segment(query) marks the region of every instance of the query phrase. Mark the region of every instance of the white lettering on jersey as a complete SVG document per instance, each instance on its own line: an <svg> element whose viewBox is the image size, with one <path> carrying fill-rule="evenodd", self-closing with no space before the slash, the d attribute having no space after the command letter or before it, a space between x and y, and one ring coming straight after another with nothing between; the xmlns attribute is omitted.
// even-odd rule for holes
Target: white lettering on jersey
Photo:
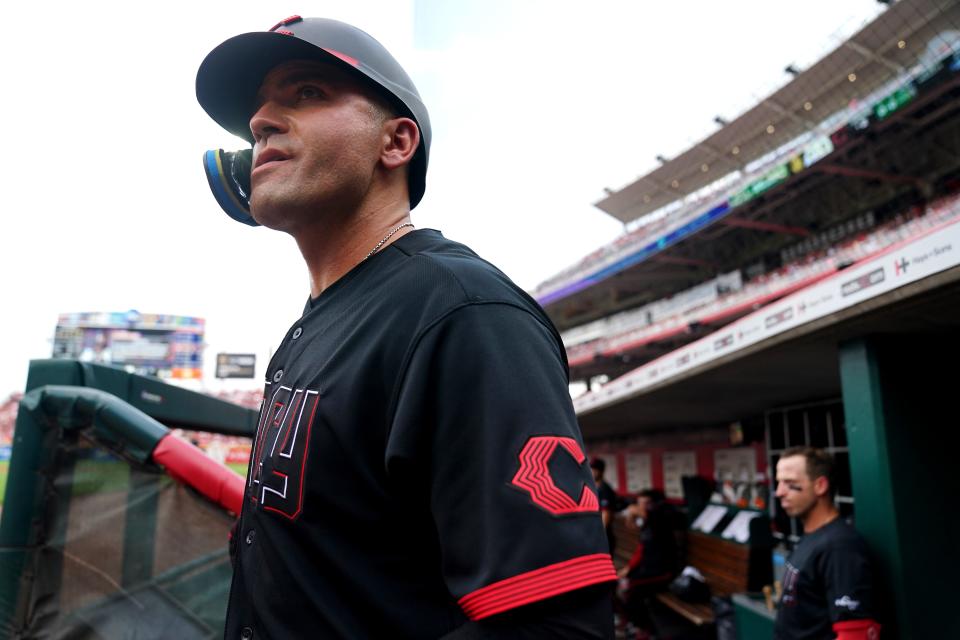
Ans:
<svg viewBox="0 0 960 640"><path fill-rule="evenodd" d="M840 598L836 599L834 603L836 607L845 608L851 611L855 611L859 607L860 603L859 601L853 599L846 595L844 595Z"/></svg>
<svg viewBox="0 0 960 640"><path fill-rule="evenodd" d="M280 387L272 395L263 407L251 464L252 474L247 486L253 487L247 497L264 510L295 520L303 509L303 484L310 438L311 425L319 402L319 391L298 388Z"/></svg>

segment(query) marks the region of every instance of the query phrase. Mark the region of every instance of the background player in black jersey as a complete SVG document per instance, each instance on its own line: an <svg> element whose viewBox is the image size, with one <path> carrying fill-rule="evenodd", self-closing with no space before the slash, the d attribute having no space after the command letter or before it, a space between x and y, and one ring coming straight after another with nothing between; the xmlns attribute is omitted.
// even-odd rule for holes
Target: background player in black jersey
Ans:
<svg viewBox="0 0 960 640"><path fill-rule="evenodd" d="M311 294L303 314L289 329L267 367L264 396L236 539L235 569L227 616L226 638L596 638L613 636L610 591L615 575L598 511L598 503L568 391L565 352L558 333L537 304L496 268L434 230L413 230L409 213L423 195L430 135L429 117L411 80L391 55L367 34L341 22L293 16L266 32L248 33L225 41L208 55L197 74L197 99L213 119L252 144L252 153L209 152L204 159L212 191L227 213L238 220L291 234L306 262ZM271 277L284 280L297 274L275 273ZM259 299L269 305L269 290Z"/></svg>
<svg viewBox="0 0 960 640"><path fill-rule="evenodd" d="M800 520L805 533L788 559L783 582L783 592L775 624L775 637L779 640L805 639L872 640L879 638L880 626L874 619L875 614L870 569L866 545L858 533L841 519L834 503L835 487L834 462L832 456L817 448L799 447L786 450L779 459L776 469L776 496L787 514Z"/></svg>
<svg viewBox="0 0 960 640"><path fill-rule="evenodd" d="M613 528L613 519L616 513L622 509L621 500L616 492L604 478L606 463L603 458L595 457L590 464L593 476L597 489L601 516L611 553L615 550L615 538Z"/></svg>

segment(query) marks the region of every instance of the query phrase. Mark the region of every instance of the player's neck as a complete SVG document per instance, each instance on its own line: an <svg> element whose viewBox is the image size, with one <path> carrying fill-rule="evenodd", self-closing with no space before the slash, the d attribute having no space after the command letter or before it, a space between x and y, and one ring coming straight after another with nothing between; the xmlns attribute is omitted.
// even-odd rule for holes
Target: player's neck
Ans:
<svg viewBox="0 0 960 640"><path fill-rule="evenodd" d="M310 277L311 296L315 298L355 267L366 259L370 252L392 231L402 224L410 221L409 210L405 203L395 202L389 204L369 206L353 215L326 221L296 234L295 238L306 263ZM412 229L408 227L395 231L380 247L378 252Z"/></svg>
<svg viewBox="0 0 960 640"><path fill-rule="evenodd" d="M809 534L826 525L840 516L838 511L831 501L819 500L814 506L802 519L803 528L805 534Z"/></svg>

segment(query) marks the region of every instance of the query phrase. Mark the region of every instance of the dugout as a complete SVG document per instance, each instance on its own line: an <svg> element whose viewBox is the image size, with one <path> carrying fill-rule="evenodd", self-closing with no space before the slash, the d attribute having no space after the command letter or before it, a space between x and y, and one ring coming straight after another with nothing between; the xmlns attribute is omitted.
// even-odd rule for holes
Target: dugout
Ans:
<svg viewBox="0 0 960 640"><path fill-rule="evenodd" d="M221 637L232 571L227 552L227 535L242 501L243 479L169 432L174 427L250 436L256 426L256 412L113 367L67 360L31 361L25 393L19 408L0 531L0 636L11 638L46 637L86 639L212 638Z"/></svg>
<svg viewBox="0 0 960 640"><path fill-rule="evenodd" d="M845 440L834 439L831 448L847 455L850 477L849 503L841 510L854 516L857 527L871 546L881 587L884 632L902 638L953 637L960 632L955 618L944 616L954 593L947 570L957 559L955 540L960 533L960 516L949 505L950 488L955 486L952 443L960 423L956 409L956 377L953 371L960 356L960 264L906 286L797 327L745 349L635 391L626 390L617 398L590 406L578 404L579 421L588 444L615 451L618 440L668 440L678 449L677 432L709 433L710 427L722 429L711 440L720 440L724 424L762 421L771 464L775 464L777 447L792 445L790 433L810 436L815 408L822 407L820 424L834 428L842 421ZM803 292L781 304L795 309L804 300ZM743 320L763 320L777 310L764 310ZM787 416L801 416L802 429L790 428ZM950 245L960 249L960 229L954 228ZM771 432L780 429L788 434L771 443ZM846 280L841 274L835 284L840 288ZM952 635L944 631L953 624Z"/></svg>
<svg viewBox="0 0 960 640"><path fill-rule="evenodd" d="M667 467L675 486L678 465L699 475L714 478L721 458L742 455L767 484L779 450L805 442L830 449L850 472L841 479L840 507L870 543L881 588L884 638L960 637L958 623L948 615L951 588L943 567L954 566L958 516L948 505L951 448L958 419L952 410L960 315L960 3L929 0L901 0L791 81L700 142L597 203L597 207L626 224L624 236L538 287L534 294L563 333L573 379L598 382L574 402L588 448L621 464L613 484L629 490L631 470L644 469L654 485L667 489ZM770 620L753 610L742 612L741 638L769 638ZM731 447L731 424L746 443ZM797 529L779 522L786 536ZM640 218L659 210L661 218Z"/></svg>

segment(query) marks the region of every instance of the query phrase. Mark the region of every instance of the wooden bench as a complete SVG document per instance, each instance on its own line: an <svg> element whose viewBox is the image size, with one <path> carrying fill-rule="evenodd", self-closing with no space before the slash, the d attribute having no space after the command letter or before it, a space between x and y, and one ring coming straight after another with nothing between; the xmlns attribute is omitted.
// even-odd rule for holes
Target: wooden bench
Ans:
<svg viewBox="0 0 960 640"><path fill-rule="evenodd" d="M748 591L750 586L750 577L751 547L699 532L691 530L687 532L687 564L698 569L705 578L713 596L726 596L736 593ZM670 592L657 594L656 600L683 617L696 626L703 626L714 623L712 607L710 603L694 603L686 602Z"/></svg>
<svg viewBox="0 0 960 640"><path fill-rule="evenodd" d="M632 557L639 542L639 529L633 520L624 516L624 514L617 514L613 521L613 529L615 540L615 548L611 551L615 566L618 570L627 565ZM712 608L708 605L701 605L688 603L674 596L667 591L657 595L658 600L671 609L698 626L713 622Z"/></svg>
<svg viewBox="0 0 960 640"><path fill-rule="evenodd" d="M756 535L758 544L745 545L697 531L687 530L683 547L685 557L684 564L697 568L704 577L713 596L723 596L750 591L759 591L763 585L772 583L772 560L770 554L771 540L763 540L761 535ZM627 565L637 546L639 539L639 529L633 520L617 513L613 521L615 544L612 554L617 570ZM656 601L665 606L698 627L713 624L714 617L711 603L689 603L669 592L662 592L656 595Z"/></svg>
<svg viewBox="0 0 960 640"><path fill-rule="evenodd" d="M706 579L712 595L725 596L750 590L749 569L753 550L747 546L689 529L686 533L686 564L697 568ZM631 519L619 515L614 518L613 525L616 546L612 551L615 566L619 569L628 563L638 544L639 530ZM661 592L656 597L657 601L698 627L714 623L711 603L690 603L669 592Z"/></svg>
<svg viewBox="0 0 960 640"><path fill-rule="evenodd" d="M687 532L687 564L698 569L706 580L712 595L723 596L748 590L749 547L692 530ZM703 626L714 623L712 607L710 603L690 603L669 592L664 592L657 595L656 600L696 626Z"/></svg>
<svg viewBox="0 0 960 640"><path fill-rule="evenodd" d="M619 569L627 565L632 556L639 542L639 529L636 525L634 520L627 517L625 513L616 513L613 518L612 525L615 541L615 548L610 551L613 558L615 567Z"/></svg>
<svg viewBox="0 0 960 640"><path fill-rule="evenodd" d="M691 603L683 600L668 592L663 592L656 595L657 601L670 609L697 627L714 624L714 617L712 607L706 603Z"/></svg>

